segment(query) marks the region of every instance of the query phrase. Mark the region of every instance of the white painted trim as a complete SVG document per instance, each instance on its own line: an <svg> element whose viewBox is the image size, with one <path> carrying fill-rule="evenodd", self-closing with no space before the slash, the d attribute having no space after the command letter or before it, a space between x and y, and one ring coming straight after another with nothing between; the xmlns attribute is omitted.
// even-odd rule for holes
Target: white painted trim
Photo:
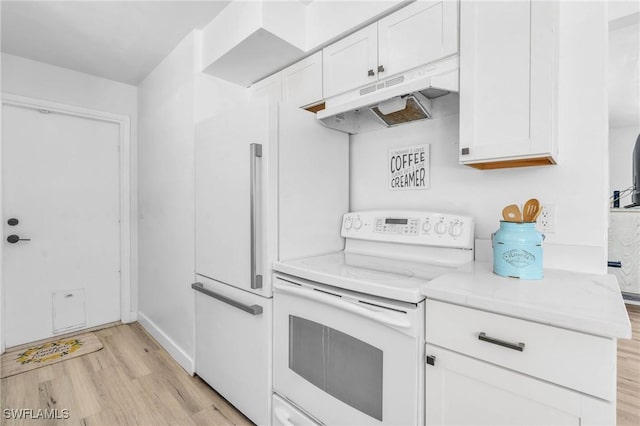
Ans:
<svg viewBox="0 0 640 426"><path fill-rule="evenodd" d="M183 350L166 334L152 321L147 316L141 312L138 312L138 321L143 327L172 357L179 365L191 375L193 375L195 371L195 361Z"/></svg>
<svg viewBox="0 0 640 426"><path fill-rule="evenodd" d="M131 150L131 125L129 116L64 104L7 93L0 93L1 105L10 105L33 109L44 109L58 113L118 124L120 129L119 145L120 153L120 261L121 268L120 283L121 301L120 305L121 311L121 323L128 323L136 320L136 313L132 311L131 302L132 252L131 254L132 239L138 237L131 234L131 190L130 186L131 168L130 156ZM5 347L4 312L4 306L0 306L0 353L4 352ZM0 294L1 300L0 304L4 304L4 277L3 274L0 278ZM2 244L0 244L0 264L2 257ZM0 198L0 213L2 210L2 198ZM0 156L0 177L2 172ZM4 240L4 230L0 234Z"/></svg>

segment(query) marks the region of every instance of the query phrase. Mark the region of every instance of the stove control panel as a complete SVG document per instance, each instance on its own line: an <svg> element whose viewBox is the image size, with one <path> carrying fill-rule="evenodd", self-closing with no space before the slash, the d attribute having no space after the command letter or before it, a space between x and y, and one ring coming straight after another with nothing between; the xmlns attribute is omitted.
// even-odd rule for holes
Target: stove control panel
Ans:
<svg viewBox="0 0 640 426"><path fill-rule="evenodd" d="M341 235L346 238L361 239L367 240L408 244L428 245L445 247L472 248L474 239L474 222L472 217L454 214L420 211L364 211L347 213L343 217Z"/></svg>

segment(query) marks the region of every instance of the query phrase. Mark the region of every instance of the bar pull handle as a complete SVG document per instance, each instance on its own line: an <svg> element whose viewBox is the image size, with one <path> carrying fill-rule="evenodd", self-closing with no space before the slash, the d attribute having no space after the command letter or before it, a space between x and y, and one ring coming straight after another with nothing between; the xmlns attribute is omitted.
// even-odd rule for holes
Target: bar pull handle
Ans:
<svg viewBox="0 0 640 426"><path fill-rule="evenodd" d="M622 268L622 262L620 261L608 261L608 267L617 268Z"/></svg>
<svg viewBox="0 0 640 426"><path fill-rule="evenodd" d="M190 285L193 289L199 292L216 299L224 303L246 312L252 315L259 315L263 313L263 308L259 305L246 305L235 300L229 298L220 294L214 292L205 288L203 284L199 282L197 282Z"/></svg>
<svg viewBox="0 0 640 426"><path fill-rule="evenodd" d="M509 342L499 339L487 336L485 332L480 332L478 336L479 340L494 344L501 346L521 352L524 350L525 344L521 342L517 343L513 343Z"/></svg>
<svg viewBox="0 0 640 426"><path fill-rule="evenodd" d="M257 159L262 157L262 144L251 143L250 146L250 266L251 288L256 289L262 288L262 275L258 274L256 270L257 268L257 224L256 226L257 216L258 200L256 199L258 194L257 190L258 186L257 179Z"/></svg>

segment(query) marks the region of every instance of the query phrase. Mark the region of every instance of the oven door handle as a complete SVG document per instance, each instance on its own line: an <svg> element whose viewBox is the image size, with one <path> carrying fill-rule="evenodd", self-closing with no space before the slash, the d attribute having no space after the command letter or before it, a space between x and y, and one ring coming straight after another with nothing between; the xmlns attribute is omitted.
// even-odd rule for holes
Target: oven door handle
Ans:
<svg viewBox="0 0 640 426"><path fill-rule="evenodd" d="M398 328L411 328L411 322L405 318L396 318L382 312L376 311L344 301L338 296L332 296L319 291L309 290L293 287L277 282L274 283L274 289L286 293L335 307L342 310L350 312L375 321L381 323Z"/></svg>
<svg viewBox="0 0 640 426"><path fill-rule="evenodd" d="M289 414L281 407L278 407L274 408L274 414L276 418L281 424L283 426L294 426L294 424L289 420L290 418Z"/></svg>

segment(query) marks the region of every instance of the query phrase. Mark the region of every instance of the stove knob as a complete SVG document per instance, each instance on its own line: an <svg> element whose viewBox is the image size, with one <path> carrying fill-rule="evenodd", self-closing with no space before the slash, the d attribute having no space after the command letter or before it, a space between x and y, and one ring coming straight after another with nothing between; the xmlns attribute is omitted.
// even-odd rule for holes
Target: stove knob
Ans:
<svg viewBox="0 0 640 426"><path fill-rule="evenodd" d="M438 234L443 234L445 233L447 229L447 225L443 222L438 222L435 226L435 232Z"/></svg>
<svg viewBox="0 0 640 426"><path fill-rule="evenodd" d="M362 226L362 222L360 218L357 218L354 222L354 224L353 225L356 230L361 228Z"/></svg>
<svg viewBox="0 0 640 426"><path fill-rule="evenodd" d="M463 230L463 228L462 223L457 222L452 224L449 230L450 235L454 237L457 237L461 235Z"/></svg>
<svg viewBox="0 0 640 426"><path fill-rule="evenodd" d="M353 220L352 218L348 218L345 220L344 227L347 230L351 229Z"/></svg>
<svg viewBox="0 0 640 426"><path fill-rule="evenodd" d="M427 233L431 230L432 227L431 224L428 219L425 219L425 220L422 225L422 230Z"/></svg>

